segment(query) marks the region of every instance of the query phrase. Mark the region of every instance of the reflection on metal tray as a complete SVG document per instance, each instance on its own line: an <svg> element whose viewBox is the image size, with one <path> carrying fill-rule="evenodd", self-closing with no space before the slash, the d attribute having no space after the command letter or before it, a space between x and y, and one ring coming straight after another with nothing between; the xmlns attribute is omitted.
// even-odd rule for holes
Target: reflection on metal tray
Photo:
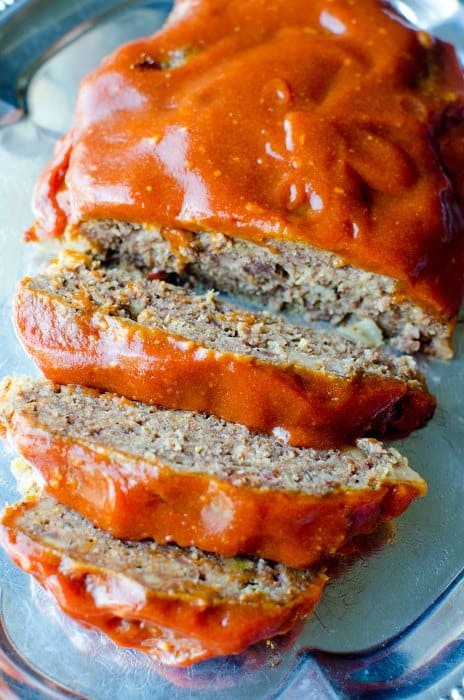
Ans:
<svg viewBox="0 0 464 700"><path fill-rule="evenodd" d="M262 644L235 658L220 659L185 670L163 668L137 652L119 649L101 635L85 631L59 612L48 596L0 554L1 611L0 634L0 698L91 698L95 700L125 700L169 697L173 700L217 698L328 698L387 697L464 698L464 600L463 548L464 505L464 399L462 389L464 370L464 331L460 324L457 335L457 358L448 364L432 360L423 365L432 391L438 396L440 408L430 426L402 443L401 448L429 483L429 495L416 504L398 521L392 544L382 547L378 534L363 557L346 562L345 571L330 584L316 612L301 633L268 645ZM15 339L10 320L10 300L16 278L36 268L41 254L22 245L21 233L31 222L29 202L34 179L51 152L55 138L69 125L77 85L81 77L122 41L150 32L162 24L172 3L165 1L66 0L16 0L0 13L0 239L2 254L0 282L0 373L36 373ZM464 8L455 0L398 0L397 5L409 18L464 47ZM0 450L0 503L16 500L15 486L9 472L10 455Z"/></svg>

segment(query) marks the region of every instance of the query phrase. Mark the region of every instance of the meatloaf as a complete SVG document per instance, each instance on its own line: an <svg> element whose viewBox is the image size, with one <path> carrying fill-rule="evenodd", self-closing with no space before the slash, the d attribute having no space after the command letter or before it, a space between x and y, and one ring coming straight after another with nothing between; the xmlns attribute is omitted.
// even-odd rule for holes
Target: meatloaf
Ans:
<svg viewBox="0 0 464 700"><path fill-rule="evenodd" d="M47 491L60 502L72 507L101 527L118 537L138 540L151 537L158 542L174 541L181 546L193 545L228 556L245 553L280 561L292 567L307 567L339 550L352 536L373 531L378 523L401 514L415 497L425 494L425 484L396 450L388 450L375 440L361 439L353 449L325 451L285 446L268 436L250 434L246 428L213 417L181 411L163 410L77 386L59 386L47 381L23 378L4 381L0 388L0 424L8 433L12 445L39 471Z"/></svg>
<svg viewBox="0 0 464 700"><path fill-rule="evenodd" d="M75 512L46 497L24 501L5 509L0 526L0 540L17 566L32 575L53 594L62 609L85 625L102 630L120 644L137 648L168 664L185 665L213 656L239 653L259 640L285 633L309 614L320 597L327 577L321 572L309 570L299 571L261 559L227 558L205 553L193 547L182 549L173 544L161 545L149 540L138 543L116 539L94 526Z"/></svg>
<svg viewBox="0 0 464 700"><path fill-rule="evenodd" d="M452 47L409 25L383 0L277 0L271 4L256 0L177 0L169 23L156 34L121 47L81 83L73 125L37 184L35 199L35 224L28 236L37 240L63 236L74 242L83 236L107 258L122 247L130 262L183 274L207 286L247 296L274 308L305 311L309 319L343 320L353 316L371 318L398 349L409 352L422 351L444 357L451 356L450 337L464 293L463 201L464 197L464 79L459 62Z"/></svg>
<svg viewBox="0 0 464 700"><path fill-rule="evenodd" d="M380 343L387 338L395 350L405 353L422 353L448 359L452 356L451 333L454 324L415 303L405 295L398 293L398 283L394 278L365 270L344 262L340 256L306 244L282 241L269 241L268 245L259 245L251 241L236 239L221 233L176 231L111 220L90 220L82 223L79 230L71 229L66 233L66 245L82 250L88 248L102 260L110 261L116 257L149 272L165 272L177 275L191 286L206 289L217 289L247 301L259 304L271 310L301 314L307 322L328 321L339 326L342 333L350 334L352 326L369 319L375 325L367 342Z"/></svg>
<svg viewBox="0 0 464 700"><path fill-rule="evenodd" d="M137 269L121 266L105 266L88 256L73 252L52 264L42 273L22 281L16 294L15 319L17 331L27 351L49 379L62 383L81 384L115 392L131 398L166 407L199 411L246 425L253 430L268 433L292 445L326 448L348 444L361 435L402 436L423 425L431 416L436 404L412 358L384 355L357 345L331 332L303 328L262 312L245 312L207 292L204 296L146 276Z"/></svg>

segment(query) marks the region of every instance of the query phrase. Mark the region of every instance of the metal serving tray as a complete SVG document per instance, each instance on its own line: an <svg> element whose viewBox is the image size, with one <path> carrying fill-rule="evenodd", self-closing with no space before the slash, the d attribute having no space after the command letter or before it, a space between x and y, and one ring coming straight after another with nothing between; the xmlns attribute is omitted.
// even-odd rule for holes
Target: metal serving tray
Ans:
<svg viewBox="0 0 464 700"><path fill-rule="evenodd" d="M164 668L139 653L118 648L99 634L85 631L58 611L48 595L0 554L0 696L3 700L42 698L90 698L94 700L199 699L310 698L464 698L464 330L461 323L457 333L457 357L449 363L430 361L424 364L430 387L440 400L436 417L429 426L402 443L400 447L429 483L429 495L412 506L396 525L394 535L386 527L367 542L363 555L344 561L342 575L333 578L316 612L300 633L269 644L262 643L239 657L219 659L182 670ZM31 222L30 200L33 183L44 162L49 158L56 137L68 127L78 80L99 62L100 58L125 40L150 33L161 25L171 5L169 1L65 0L11 0L0 5L0 374L37 373L15 339L10 312L11 297L16 279L36 268L44 254L22 244L22 233ZM464 48L464 7L455 0L411 0L396 3L408 17ZM3 446L0 450L0 504L16 500L15 483L9 472L10 455Z"/></svg>

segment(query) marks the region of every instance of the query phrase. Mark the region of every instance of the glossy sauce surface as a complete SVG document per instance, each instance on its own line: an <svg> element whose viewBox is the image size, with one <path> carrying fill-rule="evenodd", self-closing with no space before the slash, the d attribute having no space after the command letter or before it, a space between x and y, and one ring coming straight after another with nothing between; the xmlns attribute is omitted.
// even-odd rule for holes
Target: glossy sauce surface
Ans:
<svg viewBox="0 0 464 700"><path fill-rule="evenodd" d="M178 0L169 25L155 36L128 44L104 62L81 86L74 126L36 188L36 237L59 236L67 222L73 225L86 218L108 218L191 230L212 229L265 244L273 239L303 241L339 254L344 261L399 279L398 294L407 293L424 306L452 318L458 310L464 291L464 255L462 202L464 153L462 123L464 82L452 48L404 25L387 5L373 0L227 0Z"/></svg>

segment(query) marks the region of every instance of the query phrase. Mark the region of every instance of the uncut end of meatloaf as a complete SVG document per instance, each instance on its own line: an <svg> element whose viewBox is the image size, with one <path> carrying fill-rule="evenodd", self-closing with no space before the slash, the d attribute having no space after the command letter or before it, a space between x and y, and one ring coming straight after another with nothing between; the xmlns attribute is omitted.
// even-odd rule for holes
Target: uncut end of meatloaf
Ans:
<svg viewBox="0 0 464 700"><path fill-rule="evenodd" d="M210 416L186 411L164 410L79 386L60 386L47 381L24 378L5 379L0 387L0 423L5 424L11 444L34 466L44 490L116 536L138 540L150 537L159 542L174 541L183 546L193 545L227 556L242 554L261 556L303 569L333 554L359 533L372 532L379 523L401 515L414 499L425 494L426 484L397 450L388 449L375 440L360 439L354 447L343 450L322 450L293 448L264 435L250 433L245 427ZM32 470L16 459L14 467L22 492L38 491Z"/></svg>
<svg viewBox="0 0 464 700"><path fill-rule="evenodd" d="M26 348L47 377L61 383L82 383L168 408L202 411L278 437L294 445L327 448L349 444L363 435L400 437L427 423L436 405L412 357L399 357L353 343L333 331L307 328L266 312L245 311L216 297L215 293L196 294L184 288L155 279L133 266L103 264L90 255L65 252L61 258L33 278L26 278L18 287L15 306L16 329Z"/></svg>
<svg viewBox="0 0 464 700"><path fill-rule="evenodd" d="M307 245L290 242L270 241L268 246L229 237L220 233L208 232L193 233L152 227L148 229L140 225L108 220L98 221L92 220L81 223L79 234L68 232L67 242L79 246L89 242L104 259L127 262L141 268L180 275L192 283L243 297L273 310L304 314L308 321L329 321L340 326L350 336L371 345L379 345L385 337L396 350L405 353L422 353L447 359L453 355L451 338L454 323L428 312L412 301L397 295L397 281L387 276L365 271L345 263L335 254ZM367 332L359 333L358 320L368 321Z"/></svg>
<svg viewBox="0 0 464 700"><path fill-rule="evenodd" d="M166 641L176 644L176 637L193 640L192 659L186 650L182 658L172 659L171 663L187 664L208 656L239 653L255 642L287 631L309 614L319 598L326 580L325 574L308 570L299 572L261 559L223 558L192 548L183 549L173 545L160 545L148 540L140 543L119 540L98 529L75 512L46 497L26 501L7 508L2 517L0 535L2 543L16 564L25 571L35 576L54 596L64 611L85 624L102 630L126 646L134 646L158 656L155 644L150 645L149 637L160 627L172 631L174 639Z"/></svg>

